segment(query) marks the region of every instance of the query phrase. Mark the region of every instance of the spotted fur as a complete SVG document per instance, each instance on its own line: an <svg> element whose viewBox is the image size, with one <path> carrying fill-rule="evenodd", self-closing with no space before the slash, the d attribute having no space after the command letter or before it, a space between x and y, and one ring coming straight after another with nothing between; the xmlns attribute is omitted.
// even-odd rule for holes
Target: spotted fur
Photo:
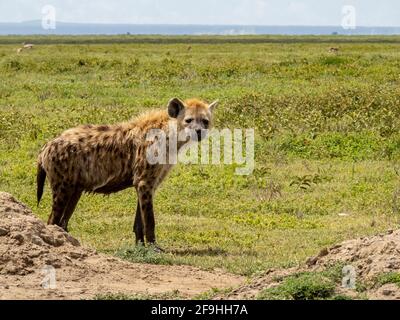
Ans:
<svg viewBox="0 0 400 320"><path fill-rule="evenodd" d="M146 140L147 133L152 129L162 129L168 136L169 124L174 123L179 130L187 128L197 131L211 127L212 115L216 102L209 105L197 99L191 99L184 102L175 98L170 100L167 110L157 110L145 113L127 122L111 125L85 125L67 130L43 147L38 157L37 190L38 204L42 196L46 176L49 181L53 195L52 211L48 219L48 224L56 224L67 230L68 223L83 192L110 194L132 187L136 188L138 199L135 221L133 229L137 242L155 242L155 224L153 204L154 193L173 166L172 164L150 164L146 158L146 151L151 143Z"/></svg>

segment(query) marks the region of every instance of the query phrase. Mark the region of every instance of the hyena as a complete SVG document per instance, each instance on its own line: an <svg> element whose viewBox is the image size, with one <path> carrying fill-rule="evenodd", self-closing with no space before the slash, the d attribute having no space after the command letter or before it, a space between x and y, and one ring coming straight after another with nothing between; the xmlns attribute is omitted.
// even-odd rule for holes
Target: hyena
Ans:
<svg viewBox="0 0 400 320"><path fill-rule="evenodd" d="M155 243L155 222L153 206L153 199L155 191L174 165L170 163L150 163L146 157L148 148L154 145L146 138L152 129L162 130L166 135L168 145L171 128L175 127L177 132L195 132L187 140L178 142L177 147L178 152L185 142L198 141L205 137L212 124L213 113L218 101L208 104L197 99L191 99L184 101L174 97L169 102L166 110L156 110L141 115L128 122L112 125L85 125L70 129L66 131L43 147L38 158L37 187L37 199L39 205L43 192L45 180L47 175L52 191L52 210L48 220L48 224L56 224L67 231L68 223L83 192L106 194L111 194L133 186L136 190L138 199L133 228L136 238L136 243L140 242Z"/></svg>

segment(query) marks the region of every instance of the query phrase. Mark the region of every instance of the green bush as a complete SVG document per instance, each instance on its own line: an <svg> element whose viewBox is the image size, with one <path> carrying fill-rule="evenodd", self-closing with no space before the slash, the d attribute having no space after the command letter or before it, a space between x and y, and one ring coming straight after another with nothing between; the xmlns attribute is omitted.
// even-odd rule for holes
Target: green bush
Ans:
<svg viewBox="0 0 400 320"><path fill-rule="evenodd" d="M391 272L387 273L379 274L376 280L376 284L379 286L383 286L383 285L391 283L396 284L400 287L400 273L395 272Z"/></svg>
<svg viewBox="0 0 400 320"><path fill-rule="evenodd" d="M258 299L275 300L289 299L298 300L306 300L325 299L330 297L333 295L335 288L335 283L329 278L320 273L314 272L306 272L285 278L278 286L270 288L264 290L258 295Z"/></svg>

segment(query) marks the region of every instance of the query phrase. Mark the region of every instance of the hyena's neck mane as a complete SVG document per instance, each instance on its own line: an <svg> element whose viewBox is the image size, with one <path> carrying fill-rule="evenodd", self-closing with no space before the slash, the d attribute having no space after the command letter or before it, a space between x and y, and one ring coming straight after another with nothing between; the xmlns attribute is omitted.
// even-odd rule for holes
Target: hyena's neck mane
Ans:
<svg viewBox="0 0 400 320"><path fill-rule="evenodd" d="M165 130L168 125L169 117L166 110L152 110L141 115L131 120L129 124L131 128L135 128L141 132L145 133L152 129L160 129Z"/></svg>
<svg viewBox="0 0 400 320"><path fill-rule="evenodd" d="M166 110L153 110L138 116L130 121L124 124L129 132L128 137L133 141L140 144L145 141L152 130L162 130L165 135L167 146L168 146L170 142L177 143L178 150L188 141L178 141L177 136L179 130L177 120L170 117L169 116ZM171 137L172 141L169 141Z"/></svg>
<svg viewBox="0 0 400 320"><path fill-rule="evenodd" d="M141 141L146 140L146 137L152 130L156 129L164 131L168 137L169 128L171 124L176 124L176 120L169 117L169 116L166 110L153 110L140 115L128 122L122 125L131 133L129 135L136 140L139 138Z"/></svg>

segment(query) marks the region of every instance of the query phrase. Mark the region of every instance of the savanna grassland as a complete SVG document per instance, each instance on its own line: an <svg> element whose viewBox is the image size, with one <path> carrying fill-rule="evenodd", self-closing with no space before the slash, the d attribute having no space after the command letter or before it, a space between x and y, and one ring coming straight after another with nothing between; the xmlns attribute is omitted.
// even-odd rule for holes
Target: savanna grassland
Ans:
<svg viewBox="0 0 400 320"><path fill-rule="evenodd" d="M284 267L300 264L324 247L349 238L377 233L398 226L400 214L400 38L278 37L201 38L124 37L92 37L6 37L0 38L0 190L9 192L27 204L45 221L50 211L51 197L48 185L40 207L36 207L36 158L41 146L67 128L88 123L104 124L124 121L148 109L164 107L169 99L176 96L186 98L195 96L210 101L220 99L215 124L217 128L255 128L255 172L249 176L237 176L233 165L178 165L157 193L155 203L158 240L167 253L159 254L142 248L134 249L132 227L137 198L132 188L110 196L86 195L81 199L70 223L70 232L88 246L135 261L175 264L189 264L207 268L221 268L238 274L251 275L270 267ZM35 49L15 53L23 40L35 43ZM338 54L329 52L330 46L341 47Z"/></svg>

